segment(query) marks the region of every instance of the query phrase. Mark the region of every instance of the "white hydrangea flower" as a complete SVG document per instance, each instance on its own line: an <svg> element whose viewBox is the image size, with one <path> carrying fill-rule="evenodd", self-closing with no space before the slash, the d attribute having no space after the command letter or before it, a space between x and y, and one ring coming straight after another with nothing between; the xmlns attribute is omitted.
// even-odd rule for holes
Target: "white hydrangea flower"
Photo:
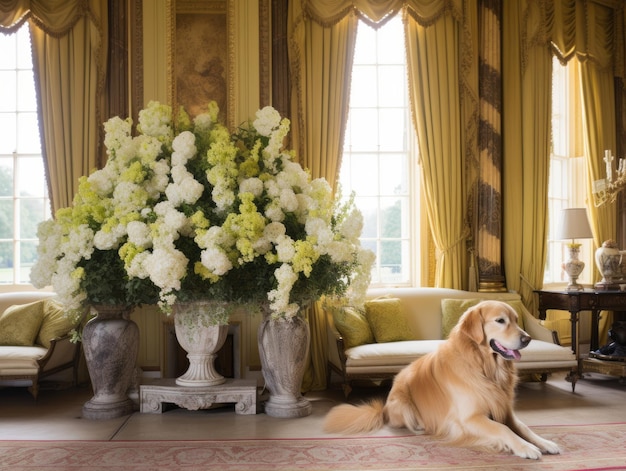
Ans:
<svg viewBox="0 0 626 471"><path fill-rule="evenodd" d="M285 188L281 190L280 197L279 202L280 200L280 206L283 208L284 212L295 212L299 207L299 203L295 193L291 188Z"/></svg>
<svg viewBox="0 0 626 471"><path fill-rule="evenodd" d="M172 145L174 151L171 156L172 166L186 165L187 161L195 156L197 149L195 145L195 135L189 131L183 131L174 138Z"/></svg>
<svg viewBox="0 0 626 471"><path fill-rule="evenodd" d="M290 236L285 235L279 237L276 244L276 251L278 258L279 262L288 262L292 261L295 255L295 251L294 240L289 237Z"/></svg>
<svg viewBox="0 0 626 471"><path fill-rule="evenodd" d="M264 185L261 179L255 177L253 178L248 178L241 181L239 188L239 192L242 193L247 192L252 194L256 197L261 196L264 190Z"/></svg>
<svg viewBox="0 0 626 471"><path fill-rule="evenodd" d="M215 275L221 276L224 275L233 268L232 263L225 252L217 246L212 246L202 251L201 256L201 262L209 271Z"/></svg>
<svg viewBox="0 0 626 471"><path fill-rule="evenodd" d="M278 127L280 123L281 119L280 113L271 106L267 106L262 109L256 112L256 118L253 123L254 128L263 136L270 136L272 130Z"/></svg>
<svg viewBox="0 0 626 471"><path fill-rule="evenodd" d="M143 260L143 264L148 272L153 283L160 288L162 292L167 293L180 289L182 280L186 273L186 269L189 261L183 253L172 247L155 247L152 253Z"/></svg>
<svg viewBox="0 0 626 471"><path fill-rule="evenodd" d="M150 234L150 229L146 223L142 221L132 221L128 223L127 228L128 240L132 243L137 246L146 248L152 245Z"/></svg>
<svg viewBox="0 0 626 471"><path fill-rule="evenodd" d="M312 217L307 220L305 224L305 230L307 234L315 237L317 242L317 246L323 247L332 242L334 236L331 227L323 220L319 218Z"/></svg>
<svg viewBox="0 0 626 471"><path fill-rule="evenodd" d="M127 272L130 277L134 277L142 279L147 279L150 275L146 267L146 261L152 256L151 252L145 251L139 253L133 257L132 261L126 269Z"/></svg>

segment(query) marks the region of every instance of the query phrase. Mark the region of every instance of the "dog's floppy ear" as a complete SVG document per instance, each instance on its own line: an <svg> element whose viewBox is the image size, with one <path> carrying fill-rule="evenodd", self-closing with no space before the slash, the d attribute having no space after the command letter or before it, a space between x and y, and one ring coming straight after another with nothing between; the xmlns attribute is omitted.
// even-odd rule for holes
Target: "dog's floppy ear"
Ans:
<svg viewBox="0 0 626 471"><path fill-rule="evenodd" d="M461 319L460 326L460 331L479 344L482 343L485 337L483 327L483 320L481 311L479 306L474 306L464 313Z"/></svg>

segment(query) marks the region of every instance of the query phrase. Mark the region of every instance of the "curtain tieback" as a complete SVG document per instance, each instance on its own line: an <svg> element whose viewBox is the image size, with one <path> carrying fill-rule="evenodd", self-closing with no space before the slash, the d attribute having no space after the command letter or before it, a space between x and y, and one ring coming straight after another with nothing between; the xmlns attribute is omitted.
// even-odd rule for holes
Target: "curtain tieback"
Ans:
<svg viewBox="0 0 626 471"><path fill-rule="evenodd" d="M466 240L470 233L469 227L465 227L460 237L450 245L443 249L437 249L437 258L442 258L446 254L450 252L454 249L461 243Z"/></svg>

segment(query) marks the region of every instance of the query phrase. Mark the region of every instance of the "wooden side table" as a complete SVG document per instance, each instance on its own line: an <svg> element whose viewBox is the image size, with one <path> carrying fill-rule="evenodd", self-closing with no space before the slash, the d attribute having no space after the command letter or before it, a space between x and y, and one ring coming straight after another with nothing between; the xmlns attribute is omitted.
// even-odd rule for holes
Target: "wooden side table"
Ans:
<svg viewBox="0 0 626 471"><path fill-rule="evenodd" d="M568 380L574 381L582 377L583 371L596 372L623 377L626 376L626 363L617 361L606 361L595 359L585 359L581 360L578 333L579 315L580 311L591 311L592 317L590 350L595 352L599 347L599 328L600 312L604 310L613 311L626 311L626 291L614 291L590 290L586 289L581 291L563 291L537 290L539 318L545 320L547 310L552 309L569 311L572 331L572 347L578 362L578 371L570 373Z"/></svg>

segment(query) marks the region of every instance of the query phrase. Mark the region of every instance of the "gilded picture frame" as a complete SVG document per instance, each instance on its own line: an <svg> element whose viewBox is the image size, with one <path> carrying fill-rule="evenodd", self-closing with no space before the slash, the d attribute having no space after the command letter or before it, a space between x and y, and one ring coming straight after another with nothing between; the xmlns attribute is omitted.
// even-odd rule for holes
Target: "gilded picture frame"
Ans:
<svg viewBox="0 0 626 471"><path fill-rule="evenodd" d="M233 59L235 45L234 34L234 2L230 0L168 0L167 16L167 31L168 101L176 112L181 104L193 118L207 109L208 101L216 101L220 109L220 117L224 124L231 129L234 127L235 105Z"/></svg>

